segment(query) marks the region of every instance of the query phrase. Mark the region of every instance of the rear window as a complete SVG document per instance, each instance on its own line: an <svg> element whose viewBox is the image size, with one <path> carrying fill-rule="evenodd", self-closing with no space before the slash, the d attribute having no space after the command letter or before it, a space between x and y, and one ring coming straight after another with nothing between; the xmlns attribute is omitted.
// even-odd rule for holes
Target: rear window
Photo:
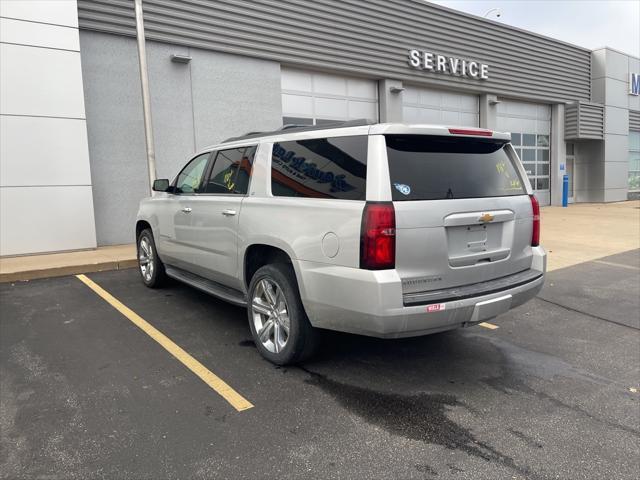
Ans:
<svg viewBox="0 0 640 480"><path fill-rule="evenodd" d="M393 201L456 199L522 195L526 192L519 174L504 148L506 141L484 138L478 139L470 138L410 135L386 135L386 141Z"/></svg>
<svg viewBox="0 0 640 480"><path fill-rule="evenodd" d="M367 136L352 136L348 137L322 138L296 141L281 142L273 144L271 179L272 195L277 196L323 198L355 200L364 200L366 196L366 174Z"/></svg>

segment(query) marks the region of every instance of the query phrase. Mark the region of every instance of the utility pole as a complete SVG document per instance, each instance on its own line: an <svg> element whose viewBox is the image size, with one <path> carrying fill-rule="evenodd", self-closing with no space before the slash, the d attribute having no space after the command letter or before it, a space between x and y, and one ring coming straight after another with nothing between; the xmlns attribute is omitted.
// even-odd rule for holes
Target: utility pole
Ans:
<svg viewBox="0 0 640 480"><path fill-rule="evenodd" d="M135 11L137 42L142 96L144 125L145 131L147 158L149 181L149 189L152 193L152 187L157 174L156 169L155 153L151 109L149 87L144 28L143 17L142 0L135 0Z"/></svg>

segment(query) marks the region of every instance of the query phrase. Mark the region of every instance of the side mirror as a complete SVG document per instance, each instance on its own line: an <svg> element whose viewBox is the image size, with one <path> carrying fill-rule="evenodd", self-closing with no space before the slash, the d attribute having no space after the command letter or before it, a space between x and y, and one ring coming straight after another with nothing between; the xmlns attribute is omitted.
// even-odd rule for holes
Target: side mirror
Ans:
<svg viewBox="0 0 640 480"><path fill-rule="evenodd" d="M155 191L162 192L166 192L169 188L169 180L167 179L155 179L153 185L152 190Z"/></svg>

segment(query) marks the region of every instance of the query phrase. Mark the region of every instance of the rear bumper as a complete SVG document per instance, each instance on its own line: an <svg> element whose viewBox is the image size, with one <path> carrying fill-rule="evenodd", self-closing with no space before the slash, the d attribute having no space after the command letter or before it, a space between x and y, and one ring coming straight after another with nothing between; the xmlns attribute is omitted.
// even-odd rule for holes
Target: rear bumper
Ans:
<svg viewBox="0 0 640 480"><path fill-rule="evenodd" d="M443 292L443 297L429 297L429 301L407 302L408 296L403 297L401 280L395 270L371 271L298 261L296 267L302 286L303 303L311 322L315 327L379 337L392 338L423 335L474 324L497 316L535 297L543 286L546 267L546 253L542 247L533 247L532 268L526 272L495 281L486 282L490 288L484 289L476 285L478 294L474 296L472 288L451 289Z"/></svg>

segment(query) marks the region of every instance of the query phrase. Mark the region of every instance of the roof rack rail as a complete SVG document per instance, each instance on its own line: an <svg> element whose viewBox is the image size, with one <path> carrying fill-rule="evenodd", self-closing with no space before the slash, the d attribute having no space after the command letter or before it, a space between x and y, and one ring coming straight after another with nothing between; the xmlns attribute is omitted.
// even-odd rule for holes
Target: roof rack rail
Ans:
<svg viewBox="0 0 640 480"><path fill-rule="evenodd" d="M293 128L303 128L312 126L313 125L297 124L284 124L279 130L279 131L283 130L287 130Z"/></svg>
<svg viewBox="0 0 640 480"><path fill-rule="evenodd" d="M333 122L320 125L311 125L287 124L276 130L261 132L250 132L244 135L229 138L220 143L228 143L241 140L266 136L275 135L284 131L288 133L295 132L300 132L322 130L345 127L350 127L370 125L376 123L367 119L357 119L355 120Z"/></svg>

